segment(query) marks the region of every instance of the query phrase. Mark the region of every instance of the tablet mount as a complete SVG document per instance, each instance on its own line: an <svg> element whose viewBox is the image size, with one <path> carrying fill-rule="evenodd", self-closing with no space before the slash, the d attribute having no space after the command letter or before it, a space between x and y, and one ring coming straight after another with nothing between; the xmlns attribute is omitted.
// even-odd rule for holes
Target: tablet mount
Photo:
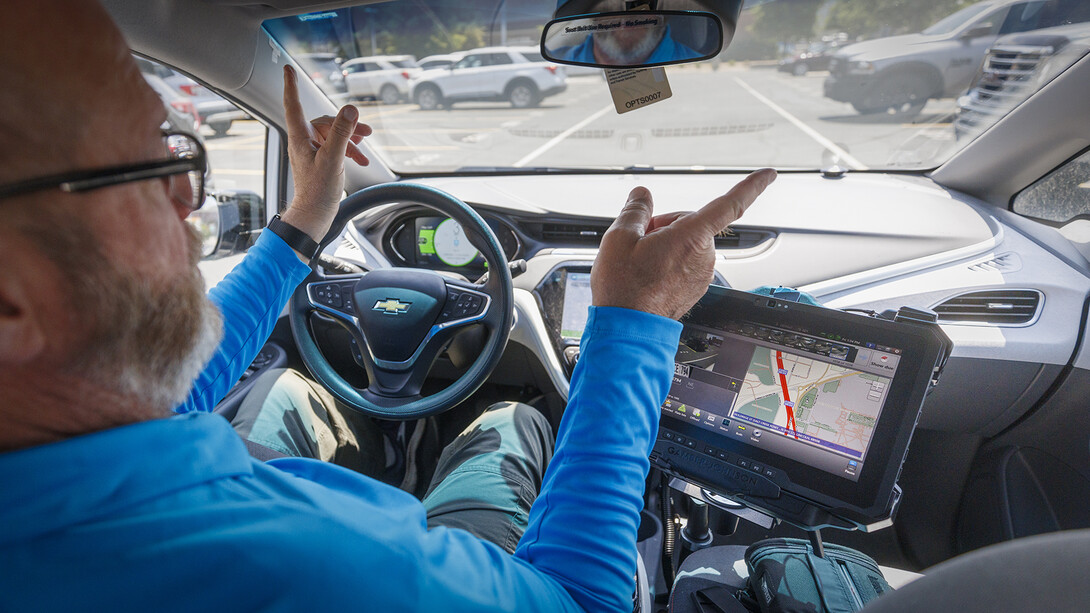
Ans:
<svg viewBox="0 0 1090 613"><path fill-rule="evenodd" d="M680 498L694 517L679 534L667 534L667 540L677 542L681 557L711 544L713 528L708 521L708 509L718 509L720 518L713 532L732 535L740 518L769 529L783 520L807 531L815 555L824 555L821 528L871 531L890 526L902 494L896 480L925 396L938 382L953 345L938 325L935 313L910 307L881 312L859 311L866 316L823 308L807 294L791 288L761 288L758 295L713 286L693 311L703 305L712 309L749 304L748 316L758 312L753 305L768 307L762 310L782 314L786 320L797 314L811 324L830 318L830 329L842 329L855 323L866 328L882 328L873 334L888 339L903 331L906 341L887 343L906 350L900 356L906 372L897 372L898 407L885 410L880 419L896 423L880 429L875 417L874 429L893 444L872 445L866 460L868 470L886 473L884 482L874 489L882 499L876 504L841 504L835 499L808 495L813 489L796 484L836 482L835 476L806 483L800 471L777 471L766 450L750 446L719 433L696 429L690 422L702 412L692 409L684 422L666 411L672 396L664 404L663 423L651 457L652 465L663 472L663 515L672 514L671 499ZM706 358L701 367L715 371L723 362L717 358ZM692 312L682 322L705 324L715 318L691 318ZM884 459L874 454L876 450L890 454ZM770 370L784 373L783 364ZM816 357L831 363L828 354ZM765 430L765 441L775 438ZM663 559L664 570L673 563ZM788 397L785 381L783 398ZM751 457L759 457L760 467ZM671 524L673 517L663 516ZM715 366L705 366L714 359Z"/></svg>

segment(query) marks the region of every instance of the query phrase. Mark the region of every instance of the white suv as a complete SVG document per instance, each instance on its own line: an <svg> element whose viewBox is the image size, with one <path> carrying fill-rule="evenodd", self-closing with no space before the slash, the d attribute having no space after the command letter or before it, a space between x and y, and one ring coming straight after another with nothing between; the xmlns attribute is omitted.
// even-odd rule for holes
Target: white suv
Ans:
<svg viewBox="0 0 1090 613"><path fill-rule="evenodd" d="M537 47L492 47L472 50L457 54L459 59L448 69L428 70L409 81L413 98L423 110L432 110L461 101L509 101L514 108L534 107L546 97L563 92L567 88L564 68L544 62Z"/></svg>
<svg viewBox="0 0 1090 613"><path fill-rule="evenodd" d="M380 100L386 104L393 104L409 97L409 80L421 71L412 55L387 55L356 58L344 62L341 67L350 99L372 98Z"/></svg>

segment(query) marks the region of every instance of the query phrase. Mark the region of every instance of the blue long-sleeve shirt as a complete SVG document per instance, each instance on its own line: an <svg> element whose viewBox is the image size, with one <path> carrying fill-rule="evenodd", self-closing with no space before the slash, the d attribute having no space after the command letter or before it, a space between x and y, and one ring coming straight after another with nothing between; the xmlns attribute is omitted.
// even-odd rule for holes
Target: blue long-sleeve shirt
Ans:
<svg viewBox="0 0 1090 613"><path fill-rule="evenodd" d="M260 463L249 457L241 440L222 417L204 412L231 386L240 359L243 368L260 345L301 274L297 257L272 236L260 239L236 272L211 294L229 322L224 343L177 417L140 423L0 455L0 610L261 610L280 611L352 609L391 611L627 611L631 608L638 513L661 401L668 391L680 324L664 318L618 308L592 308L553 459L515 555L457 529L427 529L424 506L411 495L338 466L297 458Z"/></svg>

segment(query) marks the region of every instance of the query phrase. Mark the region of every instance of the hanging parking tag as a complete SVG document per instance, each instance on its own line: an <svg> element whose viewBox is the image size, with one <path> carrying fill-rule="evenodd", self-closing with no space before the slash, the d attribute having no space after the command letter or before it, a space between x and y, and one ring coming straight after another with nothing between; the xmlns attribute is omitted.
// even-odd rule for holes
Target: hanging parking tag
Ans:
<svg viewBox="0 0 1090 613"><path fill-rule="evenodd" d="M671 97L672 93L663 66L646 69L605 69L605 75L616 110L620 114L635 110L666 99Z"/></svg>

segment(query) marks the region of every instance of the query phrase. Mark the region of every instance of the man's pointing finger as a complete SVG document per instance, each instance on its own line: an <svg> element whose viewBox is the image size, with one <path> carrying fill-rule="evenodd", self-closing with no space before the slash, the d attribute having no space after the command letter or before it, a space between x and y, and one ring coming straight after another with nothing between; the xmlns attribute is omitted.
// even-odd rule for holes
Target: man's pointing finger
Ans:
<svg viewBox="0 0 1090 613"><path fill-rule="evenodd" d="M699 228L708 235L713 235L723 230L740 217L744 212L778 175L775 170L768 168L751 173L728 192L712 201L694 213L678 220L675 224Z"/></svg>

